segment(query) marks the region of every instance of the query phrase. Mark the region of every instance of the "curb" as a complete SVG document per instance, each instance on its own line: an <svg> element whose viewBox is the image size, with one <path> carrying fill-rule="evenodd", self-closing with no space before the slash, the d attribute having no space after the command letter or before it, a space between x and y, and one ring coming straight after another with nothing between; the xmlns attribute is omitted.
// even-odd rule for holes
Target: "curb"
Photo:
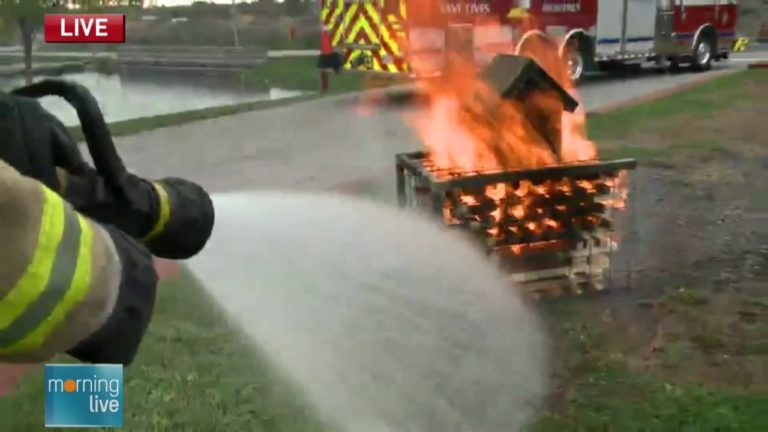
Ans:
<svg viewBox="0 0 768 432"><path fill-rule="evenodd" d="M751 63L747 66L747 69L751 70L764 69L768 69L768 61L761 61L757 62Z"/></svg>

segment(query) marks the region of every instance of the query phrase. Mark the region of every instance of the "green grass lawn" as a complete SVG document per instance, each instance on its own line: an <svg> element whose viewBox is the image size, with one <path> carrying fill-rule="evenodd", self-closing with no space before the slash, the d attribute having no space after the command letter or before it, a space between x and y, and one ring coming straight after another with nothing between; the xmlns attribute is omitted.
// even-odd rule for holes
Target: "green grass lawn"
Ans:
<svg viewBox="0 0 768 432"><path fill-rule="evenodd" d="M531 432L591 432L595 431L618 432L746 432L768 430L768 393L764 390L746 390L729 388L726 373L721 377L722 383L696 383L658 375L653 371L639 371L630 366L630 353L623 349L625 335L600 320L589 300L579 300L547 307L545 312L555 324L553 333L565 343L563 364L568 390L559 402L560 408L544 414L534 426ZM698 350L684 345L685 341L667 342L662 348L665 369L685 371L686 367L696 367ZM693 321L709 322L725 314L717 308L699 308L683 299L667 296L665 300L682 309L679 314ZM768 324L762 323L752 328L754 340L747 343L753 352L744 356L768 366L768 353L765 349L765 337L768 333ZM696 333L691 339L701 344ZM719 341L710 345L720 348ZM705 337L720 338L717 334Z"/></svg>
<svg viewBox="0 0 768 432"><path fill-rule="evenodd" d="M162 284L155 317L136 363L126 372L125 395L126 430L139 432L162 431L231 431L298 432L332 430L316 421L317 417L302 401L299 395L274 369L262 354L247 347L192 278L186 276ZM610 325L596 318L587 298L542 306L542 311L554 324L552 333L564 343L562 376L570 385L559 405L548 410L534 426L534 432L667 432L768 431L768 393L759 391L744 391L716 385L677 381L651 372L638 372L628 366L621 339ZM674 128L683 128L691 118L707 119L748 104L759 104L754 88L768 88L768 73L746 72L717 80L655 102L590 118L590 135L599 140L607 157L639 157L644 164L668 158L687 160L701 153L717 153L729 145L713 134L712 141L702 142L694 134L672 133ZM24 432L42 430L43 414L42 374L37 372L24 381L16 396L0 400L0 430ZM690 320L709 320L717 311L706 300L678 290L663 299ZM768 351L764 342L768 324L758 322L746 346L756 362L765 361ZM308 85L307 78L285 65L274 66L269 76L285 72L286 78ZM718 346L717 331L690 336L696 346ZM684 371L687 354L678 352L675 344L665 346L669 362L678 362ZM768 310L768 297L744 298L757 310ZM668 140L654 141L645 133L652 124Z"/></svg>
<svg viewBox="0 0 768 432"><path fill-rule="evenodd" d="M636 366L638 353L627 347L627 334L600 316L603 311L587 299L549 305L543 309L553 325L553 334L564 343L562 363L565 387L556 404L534 427L534 432L591 431L631 432L670 431L711 432L768 430L768 318L768 291L763 290L715 292L703 287L697 290L673 289L653 301L664 325L674 329L656 347L659 366L644 368ZM768 111L768 104L763 96L768 90L768 72L750 71L715 79L684 92L642 105L589 117L589 135L599 143L602 157L634 157L644 166L656 166L673 169L681 181L691 181L702 171L716 173L707 181L717 182L733 174L727 162L732 156L747 159L756 154L765 159L768 144L765 127L758 124ZM730 380L732 370L758 370L759 379L749 390ZM746 324L742 318L753 314L764 319ZM702 382L696 374L703 369L708 370L707 382Z"/></svg>
<svg viewBox="0 0 768 432"><path fill-rule="evenodd" d="M601 153L604 157L632 157L644 162L655 162L673 156L685 156L693 152L698 152L703 146L710 150L726 149L728 144L714 139L706 143L686 138L687 132L692 126L685 122L690 119L714 119L717 114L727 115L729 111L751 107L760 100L760 93L755 91L759 82L762 87L768 78L768 74L762 71L745 71L712 79L697 85L693 88L647 103L620 109L604 114L590 114L588 121L588 131L590 138L599 142ZM665 139L654 143L644 139L643 135L660 135ZM717 122L709 122L711 126L717 127ZM693 139L699 135L690 135ZM638 138L638 142L631 141Z"/></svg>
<svg viewBox="0 0 768 432"><path fill-rule="evenodd" d="M316 67L316 57L291 57L270 59L265 64L255 67L246 75L247 79L253 82L262 84L266 86L308 91L319 91L319 71ZM330 84L330 93L335 94L352 91L362 90L362 76L354 72L343 71L337 75L331 75Z"/></svg>
<svg viewBox="0 0 768 432"><path fill-rule="evenodd" d="M132 431L175 431L182 432L241 431L310 432L323 430L315 418L286 381L277 377L262 355L243 344L240 334L232 330L223 316L192 277L184 273L179 279L161 284L155 316L136 362L126 371L124 385L125 429ZM35 431L43 429L44 396L42 370L26 379L15 397L0 399L0 431Z"/></svg>

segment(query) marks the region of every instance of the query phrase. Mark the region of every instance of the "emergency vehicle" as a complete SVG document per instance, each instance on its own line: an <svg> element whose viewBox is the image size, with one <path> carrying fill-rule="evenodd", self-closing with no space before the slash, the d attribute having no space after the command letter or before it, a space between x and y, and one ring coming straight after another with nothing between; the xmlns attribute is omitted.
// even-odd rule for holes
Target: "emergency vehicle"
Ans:
<svg viewBox="0 0 768 432"><path fill-rule="evenodd" d="M709 70L712 62L727 58L736 39L737 1L733 0L321 0L321 20L325 31L330 32L333 46L343 54L345 69L395 73L439 73L444 61L445 53L456 49L471 49L479 65L490 60L496 53L513 50L515 54L525 55L529 44L545 42L568 63L571 76L577 82L586 70L600 70L616 64L654 62L667 69L686 64L695 70Z"/></svg>

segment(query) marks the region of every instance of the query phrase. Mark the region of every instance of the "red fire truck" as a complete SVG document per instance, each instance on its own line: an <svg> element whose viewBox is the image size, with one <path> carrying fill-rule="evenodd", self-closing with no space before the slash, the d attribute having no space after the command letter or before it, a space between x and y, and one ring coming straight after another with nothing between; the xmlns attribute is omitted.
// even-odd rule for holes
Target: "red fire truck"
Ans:
<svg viewBox="0 0 768 432"><path fill-rule="evenodd" d="M472 48L477 64L482 64L501 51L526 55L531 44L546 44L568 63L571 76L577 82L586 71L603 69L616 64L654 62L660 66L672 68L685 63L695 70L709 70L712 62L727 58L736 39L735 26L738 13L736 0L321 0L321 17L325 30L331 33L334 47L343 54L345 68L392 73L439 73L448 50Z"/></svg>

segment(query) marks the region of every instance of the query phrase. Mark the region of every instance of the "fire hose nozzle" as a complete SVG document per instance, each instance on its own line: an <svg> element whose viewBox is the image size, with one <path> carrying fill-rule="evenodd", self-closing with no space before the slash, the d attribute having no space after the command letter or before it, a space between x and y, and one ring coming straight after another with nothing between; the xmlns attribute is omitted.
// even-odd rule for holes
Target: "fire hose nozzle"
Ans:
<svg viewBox="0 0 768 432"><path fill-rule="evenodd" d="M66 199L82 213L100 222L113 225L133 237L142 241L155 256L171 259L186 259L195 255L204 247L212 232L214 221L214 209L209 195L200 185L181 178L165 178L152 182L129 173L118 153L105 119L93 95L83 86L73 82L58 80L45 80L14 90L15 95L35 98L58 96L66 100L76 110L95 168L81 167L82 172L70 177L64 194ZM63 144L71 151L79 152L75 143L70 140Z"/></svg>
<svg viewBox="0 0 768 432"><path fill-rule="evenodd" d="M195 255L202 250L211 235L215 219L213 204L209 195L200 185L184 179L169 177L152 182L156 196L157 210L157 217L154 225L142 241L155 256L170 259L187 259Z"/></svg>

